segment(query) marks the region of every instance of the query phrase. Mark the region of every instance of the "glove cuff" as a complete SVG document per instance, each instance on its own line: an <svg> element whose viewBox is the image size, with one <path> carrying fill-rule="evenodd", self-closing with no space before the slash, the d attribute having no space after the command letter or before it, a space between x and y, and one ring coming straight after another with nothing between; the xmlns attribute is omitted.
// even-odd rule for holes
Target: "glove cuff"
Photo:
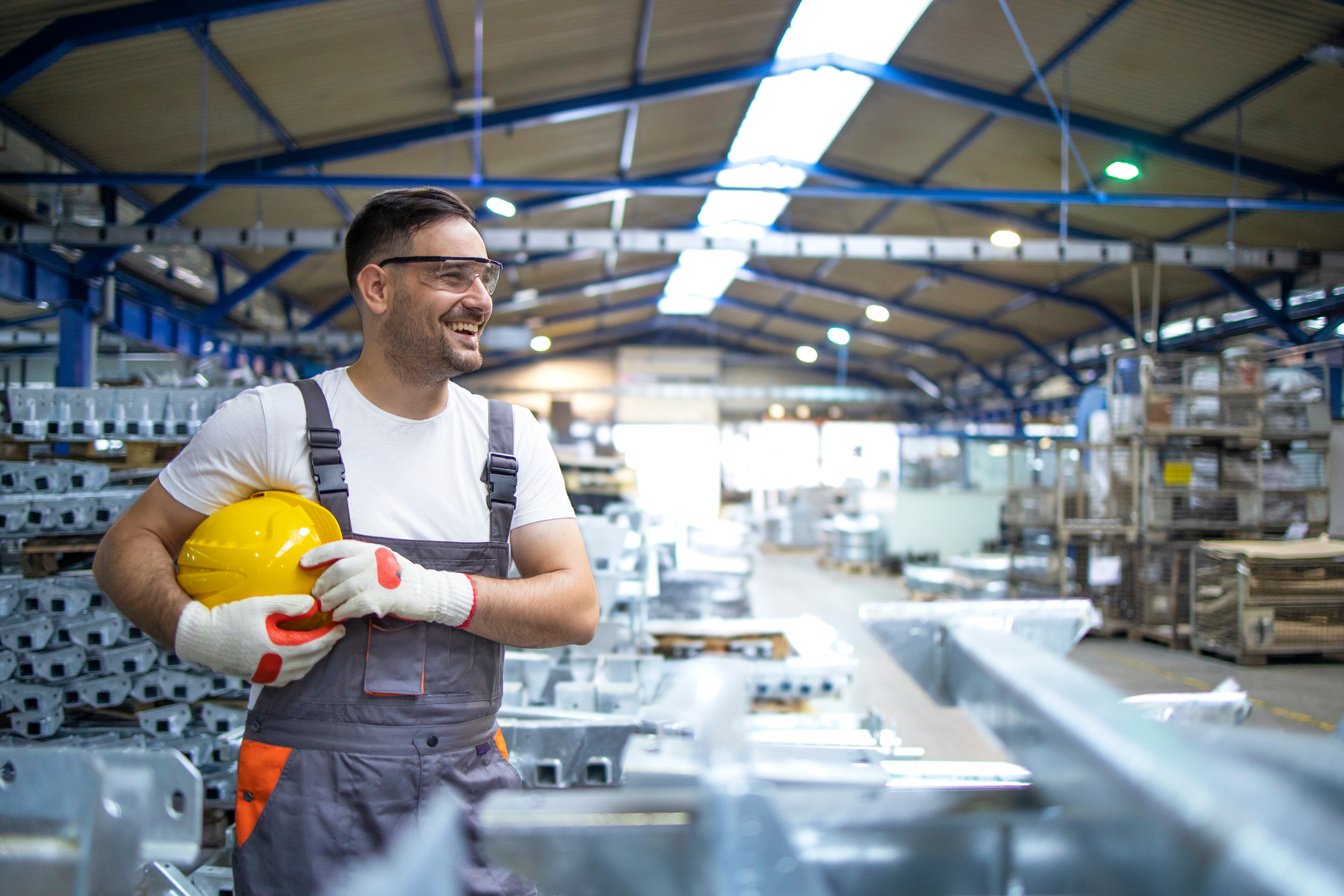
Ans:
<svg viewBox="0 0 1344 896"><path fill-rule="evenodd" d="M207 629L210 612L205 606L193 600L184 607L178 619L173 649L178 657L187 662L206 665L212 640Z"/></svg>
<svg viewBox="0 0 1344 896"><path fill-rule="evenodd" d="M476 594L474 582L465 574L454 572L440 571L435 574L435 587L431 602L430 621L455 627L462 628L470 623L476 608Z"/></svg>

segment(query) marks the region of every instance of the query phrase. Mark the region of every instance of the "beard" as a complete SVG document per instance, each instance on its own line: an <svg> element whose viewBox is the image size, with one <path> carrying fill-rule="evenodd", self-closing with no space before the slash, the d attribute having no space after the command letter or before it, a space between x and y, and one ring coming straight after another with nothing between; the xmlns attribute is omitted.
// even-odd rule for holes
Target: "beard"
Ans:
<svg viewBox="0 0 1344 896"><path fill-rule="evenodd" d="M474 372L484 364L480 351L462 351L453 346L446 328L440 319L427 317L415 307L417 303L401 283L394 285L393 297L383 329L383 353L397 377L408 385L439 385L459 374Z"/></svg>

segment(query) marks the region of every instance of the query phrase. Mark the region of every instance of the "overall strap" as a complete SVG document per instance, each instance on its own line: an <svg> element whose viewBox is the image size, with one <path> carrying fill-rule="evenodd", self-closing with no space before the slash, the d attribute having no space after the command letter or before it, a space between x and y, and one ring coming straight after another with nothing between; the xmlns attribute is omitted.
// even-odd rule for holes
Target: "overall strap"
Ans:
<svg viewBox="0 0 1344 896"><path fill-rule="evenodd" d="M514 450L513 427L514 423L513 408L510 403L495 399L489 399L489 444L486 462L481 479L487 486L487 503L490 514L490 541L507 545L516 501L518 462Z"/></svg>
<svg viewBox="0 0 1344 896"><path fill-rule="evenodd" d="M305 404L310 464L318 503L331 512L339 524L343 537L350 537L352 533L344 465L339 450L341 443L340 431L333 426L328 405L318 383L310 378L295 382L302 395Z"/></svg>

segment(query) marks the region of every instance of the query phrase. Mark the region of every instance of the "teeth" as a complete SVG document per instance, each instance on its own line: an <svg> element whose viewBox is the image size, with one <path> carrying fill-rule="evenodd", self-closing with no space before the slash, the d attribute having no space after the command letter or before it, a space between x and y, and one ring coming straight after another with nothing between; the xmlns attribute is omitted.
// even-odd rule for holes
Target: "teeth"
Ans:
<svg viewBox="0 0 1344 896"><path fill-rule="evenodd" d="M478 333L480 328L478 324L467 322L453 322L450 326L454 331L468 333L473 335Z"/></svg>

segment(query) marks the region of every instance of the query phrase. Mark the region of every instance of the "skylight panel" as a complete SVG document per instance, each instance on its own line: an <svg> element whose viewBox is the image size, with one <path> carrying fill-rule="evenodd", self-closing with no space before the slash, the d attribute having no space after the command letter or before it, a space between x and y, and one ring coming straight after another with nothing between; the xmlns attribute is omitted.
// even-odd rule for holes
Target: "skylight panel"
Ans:
<svg viewBox="0 0 1344 896"><path fill-rule="evenodd" d="M791 59L827 53L837 53L879 64L887 64L929 4L930 0L914 0L910 2L889 0L803 0L793 18L776 51L776 59Z"/></svg>

